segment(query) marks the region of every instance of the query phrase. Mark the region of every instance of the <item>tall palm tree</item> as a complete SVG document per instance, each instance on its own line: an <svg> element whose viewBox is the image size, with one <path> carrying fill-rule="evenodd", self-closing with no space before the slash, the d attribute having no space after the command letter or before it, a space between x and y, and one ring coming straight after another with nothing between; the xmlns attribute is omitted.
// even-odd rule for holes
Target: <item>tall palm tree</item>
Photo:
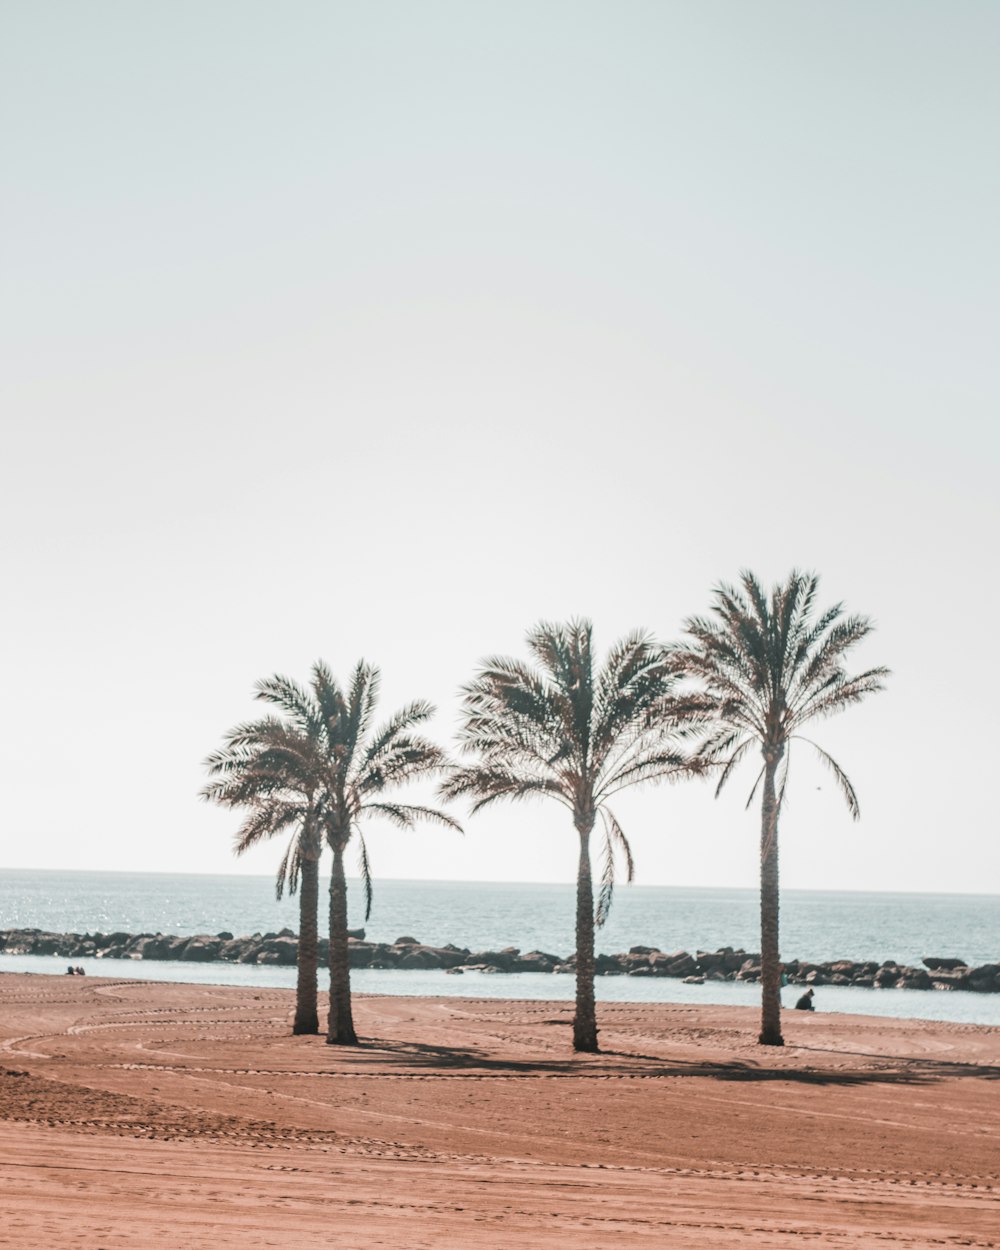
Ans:
<svg viewBox="0 0 1000 1250"><path fill-rule="evenodd" d="M379 670L361 661L355 668L346 691L341 689L329 669L320 662L313 669L313 696L320 727L321 780L316 791L318 823L333 854L329 907L330 929L330 995L327 1044L356 1045L351 1005L347 923L347 890L343 856L352 837L356 835L366 907L365 919L371 914L372 886L368 854L360 826L365 817L380 816L407 830L423 819L460 831L461 827L452 817L434 807L401 803L382 796L406 782L441 772L448 764L440 747L412 731L434 714L431 704L418 700L402 708L380 727L372 728L380 681Z"/></svg>
<svg viewBox="0 0 1000 1250"><path fill-rule="evenodd" d="M290 680L276 676L257 684L256 698L278 705L286 718L271 716L238 725L226 735L224 747L207 758L206 765L213 780L202 789L202 797L228 807L245 809L246 814L233 842L238 855L260 842L292 829L292 837L276 876L276 896L280 900L287 885L290 893L299 892L299 924L296 1003L293 1034L319 1033L317 994L319 865L323 846L317 801L321 786L321 728L309 695Z"/></svg>
<svg viewBox="0 0 1000 1250"><path fill-rule="evenodd" d="M754 573L743 571L737 589L725 584L715 588L710 616L693 617L684 624L690 639L673 649L677 667L698 681L718 723L704 745L704 758L722 768L715 793L719 794L739 762L757 745L764 760L747 802L747 808L761 790L760 881L762 1014L760 1044L783 1045L780 1017L780 984L778 823L786 786L791 742L801 740L809 745L832 772L855 820L861 815L856 793L844 770L824 749L798 731L811 719L832 715L880 690L889 670L879 666L851 676L843 665L845 654L869 635L874 626L868 617L844 615L841 603L816 613L817 576L794 571L767 595Z"/></svg>
<svg viewBox="0 0 1000 1250"><path fill-rule="evenodd" d="M630 846L608 803L615 794L638 783L674 780L700 768L681 748L678 739L687 726L685 706L674 695L676 679L665 652L642 633L632 633L614 645L602 668L595 672L590 621L576 620L564 625L540 623L526 637L537 668L512 658L489 658L463 692L462 750L476 760L450 772L440 790L448 798L470 797L473 814L500 800L518 800L537 795L549 796L570 811L578 837L576 924L576 1000L573 1040L575 1050L593 1052L598 1049L594 988L594 929L603 923L611 903L617 851L623 855L629 882L634 872ZM599 817L604 835L603 870L595 912L590 850L591 836Z"/></svg>

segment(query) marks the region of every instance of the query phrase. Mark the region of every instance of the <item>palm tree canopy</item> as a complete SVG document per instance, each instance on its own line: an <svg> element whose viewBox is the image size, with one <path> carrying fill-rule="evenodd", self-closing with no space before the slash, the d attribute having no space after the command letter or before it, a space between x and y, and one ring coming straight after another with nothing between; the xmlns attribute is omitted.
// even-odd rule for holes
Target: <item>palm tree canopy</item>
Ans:
<svg viewBox="0 0 1000 1250"><path fill-rule="evenodd" d="M541 622L526 639L536 665L501 656L487 659L473 680L463 688L462 753L476 760L450 771L440 790L448 798L471 798L473 814L496 802L547 794L572 812L578 827L588 832L599 815L605 831L605 860L597 923L606 915L613 885L615 850L622 851L632 880L631 852L624 833L606 803L617 793L638 783L669 781L702 768L683 748L682 740L691 730L698 706L676 695L678 679L667 651L641 632L632 632L613 646L601 669L595 671L591 622L581 619L562 625Z"/></svg>
<svg viewBox="0 0 1000 1250"><path fill-rule="evenodd" d="M416 778L438 773L448 765L442 749L414 731L435 711L428 702L416 701L396 712L383 726L372 728L380 683L379 669L361 662L355 667L348 687L343 691L326 663L316 663L308 689L287 677L275 676L258 683L255 696L281 713L239 725L228 734L224 747L206 761L215 780L205 788L204 796L231 806L248 806L248 813L238 833L235 847L241 852L280 829L302 822L309 811L329 845L342 851L357 832L368 915L371 904L370 865L358 822L366 815L379 815L408 830L424 819L461 831L461 825L446 813L432 807L400 803L383 797L385 792ZM286 864L291 873L296 867L296 850Z"/></svg>
<svg viewBox="0 0 1000 1250"><path fill-rule="evenodd" d="M867 616L845 616L842 603L816 612L818 576L794 571L768 595L752 572L742 572L739 586L721 585L714 591L711 615L689 618L684 627L691 640L671 649L676 668L699 683L708 708L714 707L718 727L703 746L704 758L721 766L717 794L753 745L758 743L766 760L781 761L786 771L789 742L799 739L810 744L833 773L855 819L860 815L857 797L847 775L823 749L799 732L809 720L834 714L883 688L889 669L880 666L852 675L844 665L846 653L869 635L874 625ZM747 801L754 797L763 769ZM784 775L779 794L784 794Z"/></svg>
<svg viewBox="0 0 1000 1250"><path fill-rule="evenodd" d="M224 746L205 760L212 779L202 790L202 797L230 808L245 810L243 820L234 837L234 852L241 854L260 842L291 829L294 835L278 869L275 892L280 900L286 887L292 895L296 892L303 858L318 859L321 846L315 821L315 794L318 784L313 741L305 721L288 721L272 716L238 725L226 735Z"/></svg>

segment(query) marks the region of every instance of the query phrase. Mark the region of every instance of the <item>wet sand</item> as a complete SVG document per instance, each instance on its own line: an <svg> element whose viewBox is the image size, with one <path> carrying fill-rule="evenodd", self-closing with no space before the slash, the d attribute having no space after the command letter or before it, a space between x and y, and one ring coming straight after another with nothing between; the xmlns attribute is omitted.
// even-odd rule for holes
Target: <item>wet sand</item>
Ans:
<svg viewBox="0 0 1000 1250"><path fill-rule="evenodd" d="M55 1245L101 1250L341 1247L604 1250L620 1247L781 1250L785 1247L1000 1246L1000 1028L787 1012L783 1050L756 1046L756 1011L708 1006L605 1004L599 1008L603 1054L581 1057L570 1051L569 1004L488 1000L357 997L354 1017L365 1044L349 1051L289 1035L290 991L4 974L0 985L0 1247L27 1250Z"/></svg>

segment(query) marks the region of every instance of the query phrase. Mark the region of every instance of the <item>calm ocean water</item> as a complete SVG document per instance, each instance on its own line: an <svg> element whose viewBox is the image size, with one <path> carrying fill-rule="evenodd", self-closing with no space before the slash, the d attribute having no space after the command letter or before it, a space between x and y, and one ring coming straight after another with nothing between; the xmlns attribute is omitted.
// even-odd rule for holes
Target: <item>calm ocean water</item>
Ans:
<svg viewBox="0 0 1000 1250"><path fill-rule="evenodd" d="M297 900L275 901L271 877L2 870L0 874L0 928L33 927L57 931L118 931L187 934L230 931L238 935L297 927ZM959 956L971 964L1000 961L1000 898L993 896L788 891L783 893L782 948L785 955L815 961L840 957L918 963L924 955ZM509 946L567 954L573 950L573 886L389 881L377 882L373 915L365 927L370 940L390 942L404 934L437 946L450 942L477 950ZM759 945L756 892L748 890L624 887L617 891L611 917L597 938L598 951L619 952L639 943L670 950L714 949L725 944L756 951ZM822 988L824 1009L1000 1024L1000 996ZM567 997L572 993L571 977L446 976L440 973L367 972L352 975L357 989L383 993L483 994L519 997ZM293 970L239 966L93 961L92 973L252 984L293 984ZM602 977L598 988L603 999L656 999L735 1002L756 1001L755 987L738 985L682 986L673 981ZM0 957L0 969L61 970L63 961ZM352 928L364 925L359 888L350 882Z"/></svg>

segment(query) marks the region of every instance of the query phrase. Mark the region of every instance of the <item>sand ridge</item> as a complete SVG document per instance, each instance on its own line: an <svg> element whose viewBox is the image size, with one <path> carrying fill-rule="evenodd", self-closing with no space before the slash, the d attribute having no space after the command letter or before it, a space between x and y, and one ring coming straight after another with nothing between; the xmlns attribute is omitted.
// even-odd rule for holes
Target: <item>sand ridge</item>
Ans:
<svg viewBox="0 0 1000 1250"><path fill-rule="evenodd" d="M602 1054L576 1057L570 1049L569 1003L357 996L356 1020L365 1044L348 1050L289 1035L290 991L7 974L0 976L0 1179L4 1201L0 1247L206 1247L322 1246L431 1247L733 1247L1000 1246L1000 1030L966 1025L788 1013L785 1049L759 1048L754 1010L677 1004L603 1004L600 1008Z"/></svg>

